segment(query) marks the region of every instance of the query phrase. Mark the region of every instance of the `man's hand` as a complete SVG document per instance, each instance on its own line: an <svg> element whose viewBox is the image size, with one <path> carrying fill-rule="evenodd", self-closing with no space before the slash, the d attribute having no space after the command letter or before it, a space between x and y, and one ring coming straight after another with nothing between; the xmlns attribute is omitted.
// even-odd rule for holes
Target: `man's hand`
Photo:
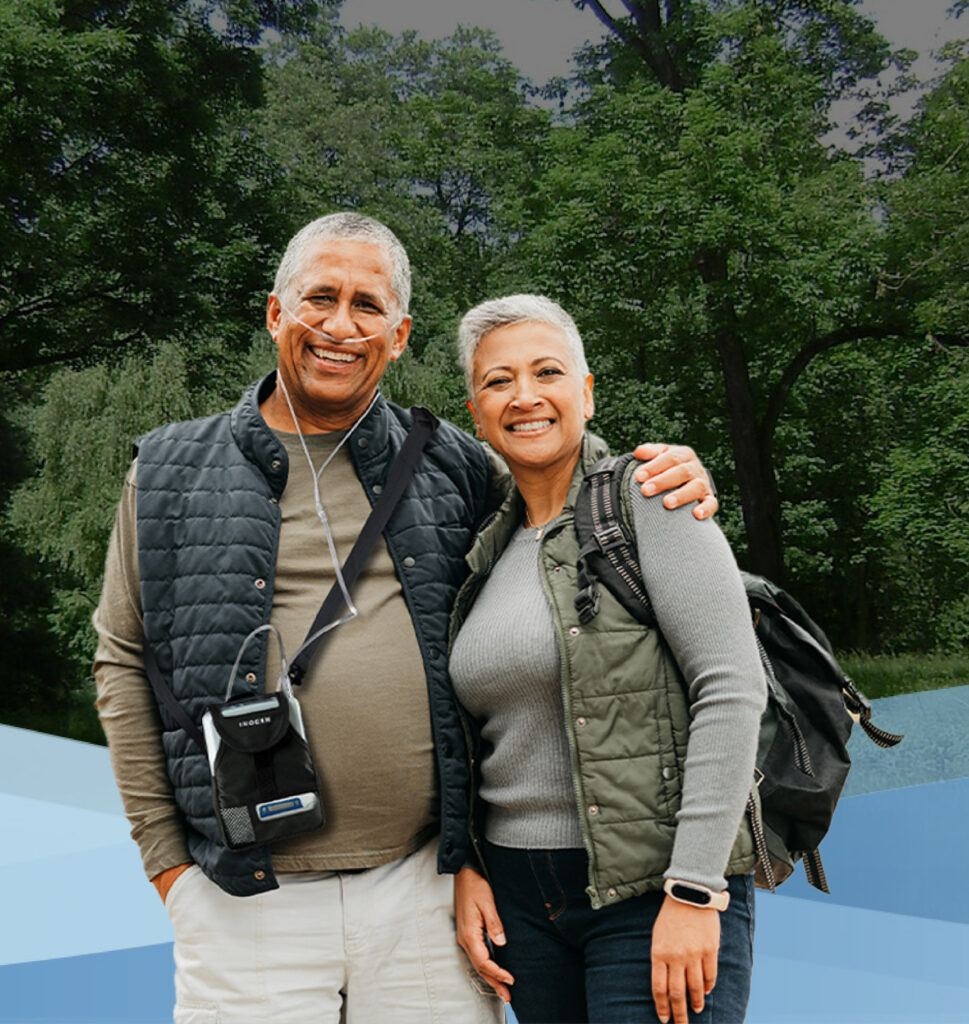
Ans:
<svg viewBox="0 0 969 1024"><path fill-rule="evenodd" d="M191 861L168 869L153 877L151 881L156 888L164 904L166 902L168 893L175 881L185 870L191 866Z"/></svg>
<svg viewBox="0 0 969 1024"><path fill-rule="evenodd" d="M455 877L454 896L458 942L464 950L476 972L490 985L504 1002L510 1002L510 992L507 986L514 983L513 976L492 960L484 938L485 932L493 943L500 946L506 944L503 928L497 912L491 888L487 881L474 869L465 866Z"/></svg>
<svg viewBox="0 0 969 1024"><path fill-rule="evenodd" d="M658 443L638 445L633 454L644 463L635 470L636 479L643 484L642 490L645 495L650 496L675 488L662 501L669 510L696 500L700 503L693 509L694 518L705 519L715 514L719 507L706 471L693 449L687 446L673 446Z"/></svg>
<svg viewBox="0 0 969 1024"><path fill-rule="evenodd" d="M700 1013L704 1005L704 996L712 990L716 982L720 932L719 911L712 909L688 906L672 899L667 894L653 928L651 952L652 974L652 989L657 1015L662 1024L667 1024L672 1010L674 1024L688 1024L687 996L694 1013Z"/></svg>

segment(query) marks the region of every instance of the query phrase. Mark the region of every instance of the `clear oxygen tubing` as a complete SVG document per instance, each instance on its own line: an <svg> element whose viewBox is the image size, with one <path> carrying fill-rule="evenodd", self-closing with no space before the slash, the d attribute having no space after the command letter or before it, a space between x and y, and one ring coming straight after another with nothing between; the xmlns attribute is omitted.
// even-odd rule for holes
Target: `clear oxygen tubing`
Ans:
<svg viewBox="0 0 969 1024"><path fill-rule="evenodd" d="M309 645L327 632L357 617L359 613L353 602L345 581L326 513L321 500L319 485L319 480L325 469L371 410L377 399L379 391L375 392L366 409L351 426L320 468L316 470L298 422L297 417L281 373L277 370L277 381L284 396L293 420L300 443L310 469L313 482L315 509L324 529L331 558L335 571L336 579L348 610L347 614L326 625L306 638L294 654L293 661ZM291 693L288 675L288 666L284 663L281 669L286 676L284 684L287 693Z"/></svg>
<svg viewBox="0 0 969 1024"><path fill-rule="evenodd" d="M298 323L313 334L335 345L340 345L370 341L389 331L397 328L404 319L403 313L397 320L373 334L363 337L349 337L342 340L336 338L332 335L308 324L276 296L281 308Z"/></svg>
<svg viewBox="0 0 969 1024"><path fill-rule="evenodd" d="M279 647L281 663L281 674L276 686L276 691L283 689L287 697L293 697L292 689L288 674L288 666L282 637L278 629L274 625L267 623L253 629L245 638L241 644L229 676L225 697L225 703L230 700L236 676L244 651L249 643L255 636L264 631L271 631L275 636Z"/></svg>

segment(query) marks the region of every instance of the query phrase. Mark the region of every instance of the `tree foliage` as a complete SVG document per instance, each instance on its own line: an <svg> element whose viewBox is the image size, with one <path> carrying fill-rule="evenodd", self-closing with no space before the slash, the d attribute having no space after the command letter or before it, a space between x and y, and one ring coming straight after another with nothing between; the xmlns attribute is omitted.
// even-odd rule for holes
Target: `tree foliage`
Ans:
<svg viewBox="0 0 969 1024"><path fill-rule="evenodd" d="M0 571L23 581L17 603L4 605L0 642L25 652L1 717L10 722L26 709L20 694L69 695L84 688L94 645L89 625L113 511L134 437L158 423L226 408L274 359L261 322L274 264L287 237L307 220L337 209L357 209L389 223L409 250L414 273L412 345L383 382L386 393L467 424L453 344L457 319L471 304L504 291L542 291L561 301L579 322L597 380L597 429L619 449L650 437L692 443L715 472L724 505L720 520L753 568L796 581L794 588L839 645L878 651L958 649L969 641L965 515L969 512L969 374L965 344L969 315L969 62L959 45L907 124L894 124L871 73L911 58L890 49L850 0L585 0L611 36L582 54L577 81L541 95L504 56L493 33L470 28L433 42L371 28L347 32L334 20L338 2L139 0L12 0L0 13L0 175L4 188L0 282L0 505ZM833 101L855 96L882 173L827 140Z"/></svg>

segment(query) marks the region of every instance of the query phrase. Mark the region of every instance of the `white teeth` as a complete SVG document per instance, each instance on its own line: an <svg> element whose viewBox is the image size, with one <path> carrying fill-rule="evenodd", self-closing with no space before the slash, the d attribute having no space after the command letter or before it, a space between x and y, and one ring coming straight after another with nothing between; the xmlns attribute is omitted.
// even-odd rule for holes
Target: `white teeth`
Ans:
<svg viewBox="0 0 969 1024"><path fill-rule="evenodd" d="M511 430L514 432L534 432L550 426L552 421L549 418L544 420L527 422L512 425Z"/></svg>
<svg viewBox="0 0 969 1024"><path fill-rule="evenodd" d="M316 357L324 360L344 362L352 362L359 358L357 354L349 352L343 352L331 350L323 350L311 347L311 350Z"/></svg>

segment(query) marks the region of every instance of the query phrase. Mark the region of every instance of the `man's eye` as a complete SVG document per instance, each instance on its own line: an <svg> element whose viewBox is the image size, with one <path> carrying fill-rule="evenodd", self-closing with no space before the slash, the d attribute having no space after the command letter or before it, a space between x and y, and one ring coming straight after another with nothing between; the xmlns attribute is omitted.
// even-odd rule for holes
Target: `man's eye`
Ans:
<svg viewBox="0 0 969 1024"><path fill-rule="evenodd" d="M314 306L320 308L330 306L335 302L332 296L326 295L318 294L316 295L310 295L304 300Z"/></svg>

